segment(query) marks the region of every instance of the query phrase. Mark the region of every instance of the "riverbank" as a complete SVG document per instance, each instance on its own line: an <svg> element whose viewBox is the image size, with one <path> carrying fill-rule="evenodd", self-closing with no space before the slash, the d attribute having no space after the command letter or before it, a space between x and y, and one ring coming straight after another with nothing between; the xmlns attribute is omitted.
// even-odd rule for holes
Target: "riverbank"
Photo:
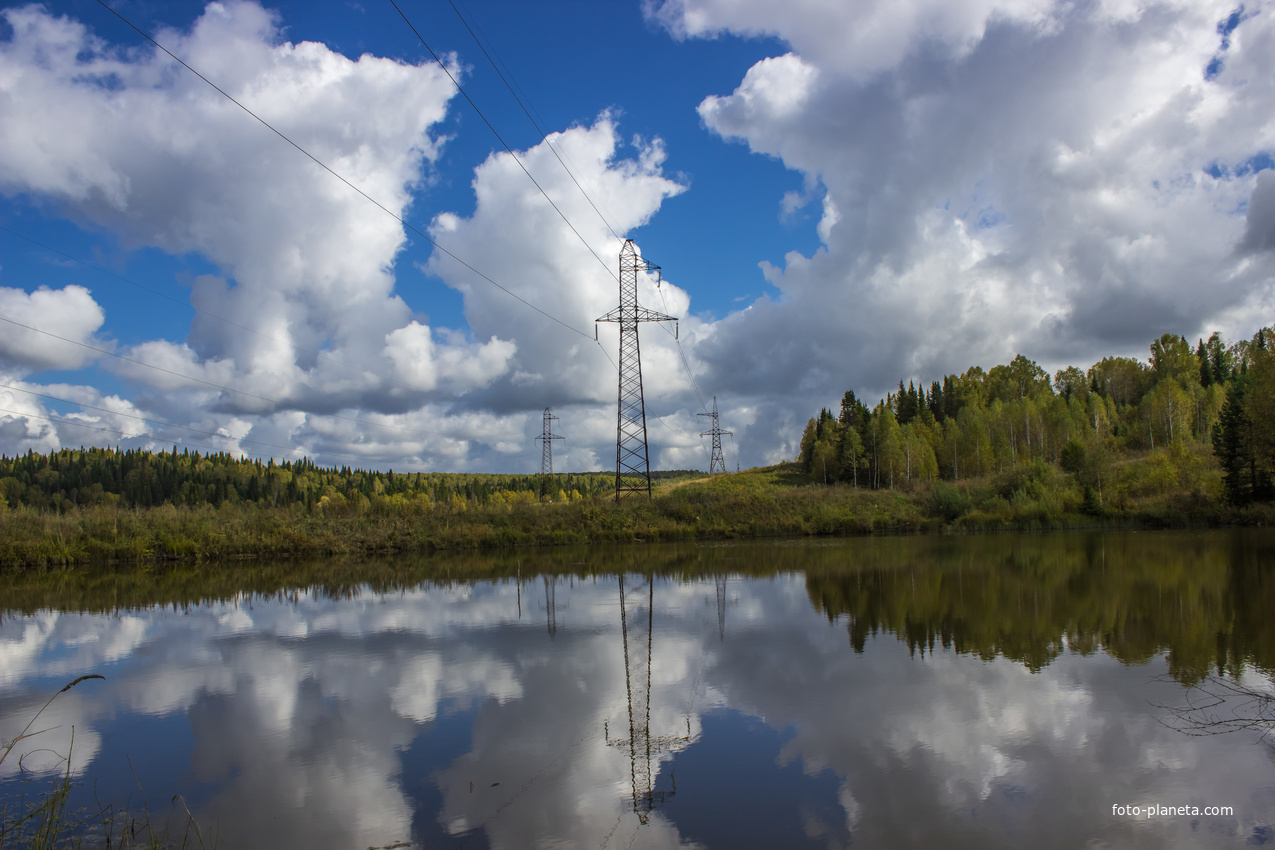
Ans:
<svg viewBox="0 0 1275 850"><path fill-rule="evenodd" d="M1259 505L1236 511L1209 494L1211 481L1191 490L1169 487L1109 494L1106 504L1096 502L1052 464L1023 465L1002 475L953 483L934 482L897 490L872 490L845 485L812 485L793 463L772 467L659 484L652 500L629 498L617 505L610 496L497 505L431 504L379 498L338 510L310 510L245 503L137 509L103 505L53 512L20 507L0 512L0 568L15 569L112 562L205 561L250 557L296 557L574 544L761 537L933 532L976 532L1104 527L1161 528L1275 524L1275 505Z"/></svg>

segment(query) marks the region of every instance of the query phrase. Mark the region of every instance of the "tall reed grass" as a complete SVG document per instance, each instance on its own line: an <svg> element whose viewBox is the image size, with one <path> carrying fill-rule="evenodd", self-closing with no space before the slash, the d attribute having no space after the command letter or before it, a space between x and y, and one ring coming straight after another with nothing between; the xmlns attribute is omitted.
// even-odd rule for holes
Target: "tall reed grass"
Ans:
<svg viewBox="0 0 1275 850"><path fill-rule="evenodd" d="M0 743L0 766L17 761L18 778L0 785L0 850L61 850L67 848L106 848L110 850L166 850L173 848L207 850L208 846L195 819L180 796L173 796L173 806L180 805L183 813L183 833L178 844L167 831L156 826L143 794L143 810L140 817L107 805L95 812L70 809L69 804L73 788L72 756L74 749L74 729L60 773L38 794L13 793L15 783L24 787L40 780L25 776L20 745L52 729L31 729L59 696L85 681L106 678L98 674L87 674L74 679L50 697L12 740Z"/></svg>

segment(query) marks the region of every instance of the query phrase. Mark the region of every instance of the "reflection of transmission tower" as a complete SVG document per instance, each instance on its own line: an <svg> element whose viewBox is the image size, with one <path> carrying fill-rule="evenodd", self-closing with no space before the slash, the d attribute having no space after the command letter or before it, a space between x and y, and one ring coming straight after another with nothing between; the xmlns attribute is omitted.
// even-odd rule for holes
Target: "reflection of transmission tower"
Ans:
<svg viewBox="0 0 1275 850"><path fill-rule="evenodd" d="M738 598L730 599L727 594L729 577L726 575L714 576L716 603L717 623L719 635L719 639L724 641L728 608L739 604ZM706 598L705 605L711 604Z"/></svg>
<svg viewBox="0 0 1275 850"><path fill-rule="evenodd" d="M701 433L701 436L712 436L713 440L709 471L710 475L717 471L725 473L726 469L720 438L724 434L733 436L733 432L720 429L716 399L714 395L712 413L698 413L697 416L711 416L711 429Z"/></svg>
<svg viewBox="0 0 1275 850"><path fill-rule="evenodd" d="M642 824L648 823L650 813L657 804L676 794L675 777L671 777L671 790L656 791L655 786L658 775L659 756L690 741L690 721L688 716L686 735L651 736L650 731L650 709L653 597L653 579L648 579L646 616L642 617L638 606L630 609L626 596L624 576L620 576L619 584L628 708L629 734L627 739L611 739L604 721L604 732L608 745L628 748L630 757L633 809ZM645 628L645 658L641 657L642 632Z"/></svg>
<svg viewBox="0 0 1275 850"><path fill-rule="evenodd" d="M556 589L557 577L544 575L546 620L548 633L551 638L555 637L557 629L556 613L559 608L556 603ZM561 608L569 607L565 605Z"/></svg>
<svg viewBox="0 0 1275 850"><path fill-rule="evenodd" d="M559 419L551 414L550 409L546 407L543 416L543 433L534 439L542 441L542 475L553 475L552 440L564 440L562 436L552 435L552 422Z"/></svg>
<svg viewBox="0 0 1275 850"><path fill-rule="evenodd" d="M638 330L638 325L643 322L676 321L676 318L641 307L637 304L637 282L639 272L657 272L657 286L659 267L639 258L632 240L626 240L619 256L620 275L619 288L620 302L618 307L596 321L620 324L616 474L616 501L625 493L645 493L650 499L651 489Z"/></svg>
<svg viewBox="0 0 1275 850"><path fill-rule="evenodd" d="M724 641L724 633L726 617L726 579L724 576L716 579L716 587L717 607L719 630L719 639Z"/></svg>

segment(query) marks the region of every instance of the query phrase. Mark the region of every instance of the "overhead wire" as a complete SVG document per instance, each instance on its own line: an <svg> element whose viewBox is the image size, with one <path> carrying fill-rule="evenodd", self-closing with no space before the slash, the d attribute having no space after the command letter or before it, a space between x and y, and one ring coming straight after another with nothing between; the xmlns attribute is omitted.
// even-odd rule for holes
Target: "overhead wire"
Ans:
<svg viewBox="0 0 1275 850"><path fill-rule="evenodd" d="M425 233L385 206L359 187L337 172L261 117L165 47L145 31L130 21L103 0L96 0L100 5L156 47L225 97L254 119L331 175L438 250L481 278L552 321L588 339L587 333L565 322L518 295L454 254Z"/></svg>
<svg viewBox="0 0 1275 850"><path fill-rule="evenodd" d="M567 329L588 339L588 334L555 316L502 285L452 252L323 162L194 68L102 0L98 0L99 4L130 28L197 77L307 158L412 232L471 272L545 317ZM70 339L0 316L4 321L92 350L127 361L222 390L261 400L284 407L288 406L285 402L254 394L176 372ZM333 417L371 426L432 436L436 434L356 418L333 415ZM599 343L598 347L617 372L618 367ZM29 241L35 241L11 231L6 231ZM216 317L222 320L243 327L223 317ZM252 328L243 328L256 333ZM444 65L444 71L451 76Z"/></svg>
<svg viewBox="0 0 1275 850"><path fill-rule="evenodd" d="M679 336L674 335L674 339L683 365L691 382L692 387L703 410L707 413L707 407L688 362L681 344ZM666 313L669 309L666 298L661 287L657 287L657 290L660 294ZM669 329L665 328L666 334Z"/></svg>
<svg viewBox="0 0 1275 850"><path fill-rule="evenodd" d="M528 106L524 101L525 92L521 98L513 85L503 72L474 29L478 26L475 20L473 28L454 0L449 0L451 7L492 67L548 148L561 165L569 177L614 238L618 241L623 241L623 237L619 235L606 216L598 207L554 146L550 141L546 131L531 113ZM496 52L493 45L492 53Z"/></svg>
<svg viewBox="0 0 1275 850"><path fill-rule="evenodd" d="M502 285L452 252L323 162L194 68L102 0L98 0L99 4L126 25L261 124L324 170L439 251L482 279L554 322L575 333L588 338L587 333L567 323ZM456 79L394 0L390 0L392 5L456 88L505 148L510 155L572 232L607 271L612 277L616 277L610 266L597 254L530 172ZM149 368L157 369L187 380L191 380L231 392L268 401L273 404L286 406L284 402L245 392L168 370L53 334L0 316L0 318L41 333ZM613 235L619 238L611 224L597 207L554 148L548 141L547 136L537 124L515 92L515 98L569 176ZM510 91L514 94L512 84L501 72L463 16L453 3L453 8ZM676 340L680 358L702 408L707 409L679 340ZM377 423L337 416L344 419L374 426L409 431L413 430ZM594 341L618 374L618 366L601 345L595 335Z"/></svg>
<svg viewBox="0 0 1275 850"><path fill-rule="evenodd" d="M556 150L550 142L545 131L531 114L527 106L519 96L519 94L514 90L514 86L502 71L483 42L475 32L473 28L457 6L455 0L449 0L449 3L458 17L494 70L506 87L533 126L540 135L542 139L552 152L567 174L614 237L618 240L622 240L622 238L615 230L605 216L598 208L583 187L575 177L571 170L558 154ZM699 389L693 373L690 367L683 348L677 336L673 334L665 326L664 331L673 335L675 340L681 361L690 381L702 409L707 411L707 407L702 394ZM667 301L662 290L657 286L667 314L668 308ZM394 0L390 0L397 10L398 7ZM471 106L472 104L477 112L477 106L470 100ZM492 125L488 122L489 129ZM400 9L400 15L404 14ZM500 139L499 133L496 138ZM405 14L403 19L407 20ZM505 149L509 150L507 144ZM536 184L538 189L540 184ZM431 55L434 55L431 49ZM474 25L477 26L476 20ZM467 100L470 98L466 95ZM457 87L460 90L459 84ZM483 114L479 112L480 116ZM494 46L492 52L494 52ZM435 58L437 62L437 56ZM503 139L501 139L503 145Z"/></svg>
<svg viewBox="0 0 1275 850"><path fill-rule="evenodd" d="M598 255L539 183L465 90L455 78L447 66L429 45L395 0L388 0L450 80L458 91L470 105L513 159L571 231L602 266L614 277L618 280L617 274L612 270L610 265Z"/></svg>

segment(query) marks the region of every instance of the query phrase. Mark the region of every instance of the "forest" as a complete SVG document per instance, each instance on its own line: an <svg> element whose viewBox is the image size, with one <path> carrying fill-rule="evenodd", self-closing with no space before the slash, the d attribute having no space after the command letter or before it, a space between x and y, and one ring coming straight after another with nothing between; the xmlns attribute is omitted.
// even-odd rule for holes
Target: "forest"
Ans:
<svg viewBox="0 0 1275 850"><path fill-rule="evenodd" d="M65 449L45 455L30 452L14 458L0 456L0 508L20 506L61 513L78 507L115 506L130 508L173 507L249 503L272 508L298 507L310 512L337 514L362 513L375 503L384 508L428 508L441 504L456 510L547 501L565 502L614 491L614 475L599 473L569 473L550 476L455 473L404 473L320 467L305 458L294 461L254 460L223 453L202 454L174 447L171 452L98 448Z"/></svg>
<svg viewBox="0 0 1275 850"><path fill-rule="evenodd" d="M1249 340L1228 344L1216 333L1193 346L1183 337L1168 333L1151 343L1148 360L1108 356L1084 371L1075 366L1058 370L1053 377L1024 355L985 371L977 366L918 388L911 381L870 408L848 389L836 413L826 407L805 426L797 460L813 482L888 490L921 482L958 481L1025 470L1020 486L1008 498L1041 498L1040 480L1062 471L1086 513L1097 514L1141 496L1173 490L1220 498L1237 507L1275 498L1275 332L1264 326ZM960 492L947 489L955 514L966 512Z"/></svg>

